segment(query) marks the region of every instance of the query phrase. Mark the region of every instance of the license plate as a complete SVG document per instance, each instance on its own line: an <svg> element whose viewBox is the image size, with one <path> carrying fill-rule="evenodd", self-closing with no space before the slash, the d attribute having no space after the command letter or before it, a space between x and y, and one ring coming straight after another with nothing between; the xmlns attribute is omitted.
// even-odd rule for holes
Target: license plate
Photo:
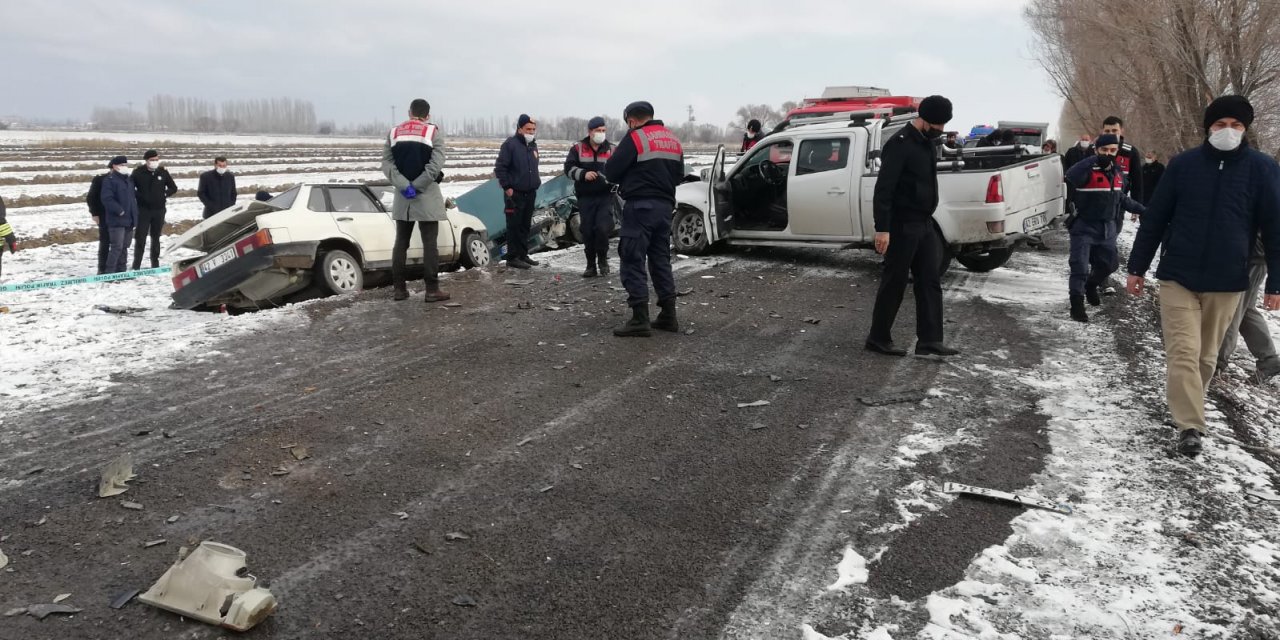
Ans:
<svg viewBox="0 0 1280 640"><path fill-rule="evenodd" d="M1025 219L1023 224L1024 232L1028 232L1042 228L1047 226L1047 213L1041 213Z"/></svg>
<svg viewBox="0 0 1280 640"><path fill-rule="evenodd" d="M209 257L199 265L199 271L202 276L207 274L213 270L233 260L237 257L235 251L235 247L231 246Z"/></svg>

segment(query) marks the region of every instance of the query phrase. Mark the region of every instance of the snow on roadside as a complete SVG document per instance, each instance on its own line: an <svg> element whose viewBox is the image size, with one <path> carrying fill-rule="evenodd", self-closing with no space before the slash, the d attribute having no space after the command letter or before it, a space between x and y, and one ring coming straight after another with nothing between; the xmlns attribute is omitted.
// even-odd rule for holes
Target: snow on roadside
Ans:
<svg viewBox="0 0 1280 640"><path fill-rule="evenodd" d="M226 338L250 335L279 323L297 322L298 311L288 308L235 316L168 309L172 287L168 277L160 276L110 283L89 284L22 292L0 293L0 304L9 307L9 313L0 313L0 331L5 337L4 357L0 359L1 396L11 405L44 412L65 403L108 393L120 375L138 375L209 355L209 346ZM28 249L5 259L3 284L80 276L94 272L96 265L96 242ZM116 314L97 309L104 305L126 313Z"/></svg>

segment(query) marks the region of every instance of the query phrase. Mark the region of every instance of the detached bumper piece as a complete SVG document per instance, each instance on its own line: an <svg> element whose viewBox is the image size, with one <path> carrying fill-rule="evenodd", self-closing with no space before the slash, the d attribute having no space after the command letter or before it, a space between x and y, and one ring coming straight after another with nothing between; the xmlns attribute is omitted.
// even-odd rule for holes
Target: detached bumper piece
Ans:
<svg viewBox="0 0 1280 640"><path fill-rule="evenodd" d="M182 279L190 279L172 294L174 308L192 309L235 289L255 274L271 268L292 269L308 269L313 265L319 242L300 242L266 246L252 251L215 268L206 274L196 277L193 267L175 277L175 285Z"/></svg>
<svg viewBox="0 0 1280 640"><path fill-rule="evenodd" d="M256 587L257 578L247 573L246 555L243 551L220 543L206 541L185 557L181 557L146 593L138 597L141 602L207 623L238 631L247 631L277 610L277 601L268 589Z"/></svg>

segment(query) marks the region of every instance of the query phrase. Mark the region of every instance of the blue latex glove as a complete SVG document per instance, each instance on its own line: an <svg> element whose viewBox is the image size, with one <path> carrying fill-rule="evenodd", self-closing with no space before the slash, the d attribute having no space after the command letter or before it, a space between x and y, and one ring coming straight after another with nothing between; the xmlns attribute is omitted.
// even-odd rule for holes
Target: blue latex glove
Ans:
<svg viewBox="0 0 1280 640"><path fill-rule="evenodd" d="M417 192L412 184L409 184L401 193L405 198L411 200L417 197Z"/></svg>

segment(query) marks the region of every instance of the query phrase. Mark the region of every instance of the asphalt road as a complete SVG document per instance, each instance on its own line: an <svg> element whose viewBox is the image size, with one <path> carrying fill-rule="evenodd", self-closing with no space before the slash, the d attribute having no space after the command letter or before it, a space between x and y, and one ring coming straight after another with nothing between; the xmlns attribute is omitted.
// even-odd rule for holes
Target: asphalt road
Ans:
<svg viewBox="0 0 1280 640"><path fill-rule="evenodd" d="M868 585L876 595L913 600L958 581L975 552L1004 539L1019 508L963 499L905 522L894 492L922 479L957 481L1013 491L1028 484L1048 451L1034 399L986 379L972 366L1034 365L1041 356L1013 313L969 295L949 300L948 338L966 352L959 364L872 356L862 350L876 281L876 261L865 252L777 251L732 254L679 264L682 333L626 340L611 337L625 307L616 279L582 280L572 268L458 273L446 282L458 307L392 301L387 289L309 304L306 323L218 347L219 355L191 358L172 369L121 380L109 399L50 410L10 409L2 427L11 446L0 452L0 546L13 562L0 576L0 611L46 601L63 592L84 612L72 617L0 617L2 638L217 638L226 632L133 602L117 612L106 605L121 591L148 588L176 558L178 548L205 539L237 546L281 601L278 612L242 638L497 638L798 638L801 621L829 635L845 633L867 618L861 600L826 594L845 545L879 556ZM120 498L95 498L100 467L125 451L134 454L138 477ZM965 437L906 466L893 462L907 436L947 436ZM914 389L944 390L923 402L872 407L859 400ZM896 337L909 344L915 309L907 296ZM961 270L948 276L948 290L981 287ZM309 458L295 461L289 445L305 446ZM124 499L143 504L141 512L120 507ZM907 633L925 621L903 620Z"/></svg>

